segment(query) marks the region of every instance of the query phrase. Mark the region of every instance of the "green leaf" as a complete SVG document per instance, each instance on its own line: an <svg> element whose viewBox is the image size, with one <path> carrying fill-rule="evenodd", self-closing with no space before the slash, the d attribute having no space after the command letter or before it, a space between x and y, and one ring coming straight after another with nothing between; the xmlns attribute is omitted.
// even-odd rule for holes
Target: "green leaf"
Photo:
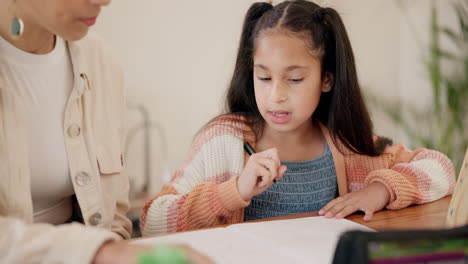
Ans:
<svg viewBox="0 0 468 264"><path fill-rule="evenodd" d="M463 36L459 35L456 33L451 29L445 28L441 28L442 32L450 38L457 46L461 47L465 44Z"/></svg>
<svg viewBox="0 0 468 264"><path fill-rule="evenodd" d="M412 145L420 146L441 151L451 158L456 166L461 165L468 142L468 97L468 0L465 4L453 5L458 21L458 28L439 27L437 10L433 6L431 11L429 47L424 48L423 61L431 85L427 87L429 93L432 92L433 104L427 109L419 110L413 105L406 105L400 102L392 102L387 99L376 96L375 105L380 109L391 119L394 124L399 126L410 139ZM452 49L442 49L440 45L441 36L446 36L457 45ZM456 69L451 72L442 71L442 62L451 64L450 69Z"/></svg>
<svg viewBox="0 0 468 264"><path fill-rule="evenodd" d="M456 55L452 52L445 50L441 50L443 49L439 50L439 52L440 56L446 59L458 61L463 61L464 58L461 58Z"/></svg>

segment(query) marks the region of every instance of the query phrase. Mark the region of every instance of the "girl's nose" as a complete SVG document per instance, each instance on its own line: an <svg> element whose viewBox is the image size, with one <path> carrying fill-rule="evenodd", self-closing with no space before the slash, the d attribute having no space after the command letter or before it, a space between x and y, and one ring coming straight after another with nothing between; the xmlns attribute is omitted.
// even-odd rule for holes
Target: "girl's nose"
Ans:
<svg viewBox="0 0 468 264"><path fill-rule="evenodd" d="M287 101L288 97L288 95L287 86L281 82L278 81L273 84L271 95L270 97L272 101L277 103Z"/></svg>

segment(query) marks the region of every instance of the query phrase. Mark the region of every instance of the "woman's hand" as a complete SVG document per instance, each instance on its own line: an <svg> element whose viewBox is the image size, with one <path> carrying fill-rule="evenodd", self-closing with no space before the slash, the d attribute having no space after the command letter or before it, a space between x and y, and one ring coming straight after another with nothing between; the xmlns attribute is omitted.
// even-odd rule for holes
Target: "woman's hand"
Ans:
<svg viewBox="0 0 468 264"><path fill-rule="evenodd" d="M238 180L238 187L241 197L246 201L266 190L272 183L274 179L281 179L287 169L286 166L280 164L280 160L276 148L273 148L251 155L247 163Z"/></svg>
<svg viewBox="0 0 468 264"><path fill-rule="evenodd" d="M131 245L124 241L120 241L116 242L112 241L104 244L99 248L96 254L92 263L95 264L102 264L113 263L118 264L122 263L137 264L139 259L138 260L139 253L151 251L151 247L143 245Z"/></svg>
<svg viewBox="0 0 468 264"><path fill-rule="evenodd" d="M339 219L343 218L357 211L363 211L365 214L363 221L369 221L372 219L373 213L383 209L388 203L390 199L390 194L386 186L379 182L375 182L362 189L345 195L343 197L339 197L331 201L319 211L319 215L323 215L327 218L335 217Z"/></svg>
<svg viewBox="0 0 468 264"><path fill-rule="evenodd" d="M118 242L110 242L106 243L98 250L92 263L95 264L139 264L139 255L148 253L150 254L154 253L154 247L146 245L135 245L129 244L123 240ZM182 245L171 245L165 246L174 249L179 250L184 253L188 259L190 263L197 264L209 264L214 263L211 259L197 251L193 249L187 245Z"/></svg>

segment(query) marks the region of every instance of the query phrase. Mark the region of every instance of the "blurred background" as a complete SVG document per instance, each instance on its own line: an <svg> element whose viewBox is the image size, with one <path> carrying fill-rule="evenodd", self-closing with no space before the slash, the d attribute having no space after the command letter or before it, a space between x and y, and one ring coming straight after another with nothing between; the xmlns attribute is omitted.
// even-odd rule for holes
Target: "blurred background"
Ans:
<svg viewBox="0 0 468 264"><path fill-rule="evenodd" d="M232 73L244 15L254 0L183 0L173 1L151 0L115 1L103 11L94 30L108 43L123 66L127 81L129 108L128 114L129 126L128 144L126 148L127 164L135 206L135 216L139 215L137 200L141 191L156 194L175 169L181 165L194 136L203 125L223 110L225 93ZM458 163L468 146L468 131L464 131L466 120L468 62L467 57L468 24L467 15L468 5L466 0L331 0L327 1L317 0L318 5L335 8L342 16L354 50L360 82L368 101L377 134L389 137L412 148L424 146L445 152Z"/></svg>

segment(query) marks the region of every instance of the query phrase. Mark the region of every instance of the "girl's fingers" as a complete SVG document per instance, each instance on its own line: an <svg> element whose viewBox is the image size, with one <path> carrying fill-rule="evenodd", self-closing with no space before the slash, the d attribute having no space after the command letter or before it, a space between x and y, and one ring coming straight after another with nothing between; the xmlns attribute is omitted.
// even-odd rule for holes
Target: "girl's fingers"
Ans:
<svg viewBox="0 0 468 264"><path fill-rule="evenodd" d="M262 152L256 153L261 155L261 157L265 158L270 159L276 162L278 167L281 165L280 162L279 156L276 148L273 148L266 150Z"/></svg>
<svg viewBox="0 0 468 264"><path fill-rule="evenodd" d="M363 218L364 221L370 221L372 219L373 215L373 211L371 210L364 210L365 214Z"/></svg>
<svg viewBox="0 0 468 264"><path fill-rule="evenodd" d="M257 161L260 165L265 167L265 168L269 170L273 181L277 176L278 170L277 163L273 160L266 158L258 158Z"/></svg>
<svg viewBox="0 0 468 264"><path fill-rule="evenodd" d="M256 182L258 183L256 185L261 188L265 186L269 183L271 176L271 175L270 171L263 166L262 165L258 165L256 169L256 173L257 181L259 177L260 178L260 182Z"/></svg>
<svg viewBox="0 0 468 264"><path fill-rule="evenodd" d="M333 217L339 212L343 210L347 205L346 201L342 200L334 204L334 206L329 209L327 213L326 211L325 217L329 218Z"/></svg>
<svg viewBox="0 0 468 264"><path fill-rule="evenodd" d="M350 204L346 206L341 210L342 211L337 212L336 217L337 219L341 219L348 216L349 215L359 210L358 209L356 206Z"/></svg>
<svg viewBox="0 0 468 264"><path fill-rule="evenodd" d="M284 174L287 170L287 167L285 165L281 165L278 170L278 175L277 179L281 179L284 175Z"/></svg>
<svg viewBox="0 0 468 264"><path fill-rule="evenodd" d="M334 199L328 203L319 211L319 215L324 215L336 204L340 202L341 202L342 198L341 197L337 197L339 198Z"/></svg>

